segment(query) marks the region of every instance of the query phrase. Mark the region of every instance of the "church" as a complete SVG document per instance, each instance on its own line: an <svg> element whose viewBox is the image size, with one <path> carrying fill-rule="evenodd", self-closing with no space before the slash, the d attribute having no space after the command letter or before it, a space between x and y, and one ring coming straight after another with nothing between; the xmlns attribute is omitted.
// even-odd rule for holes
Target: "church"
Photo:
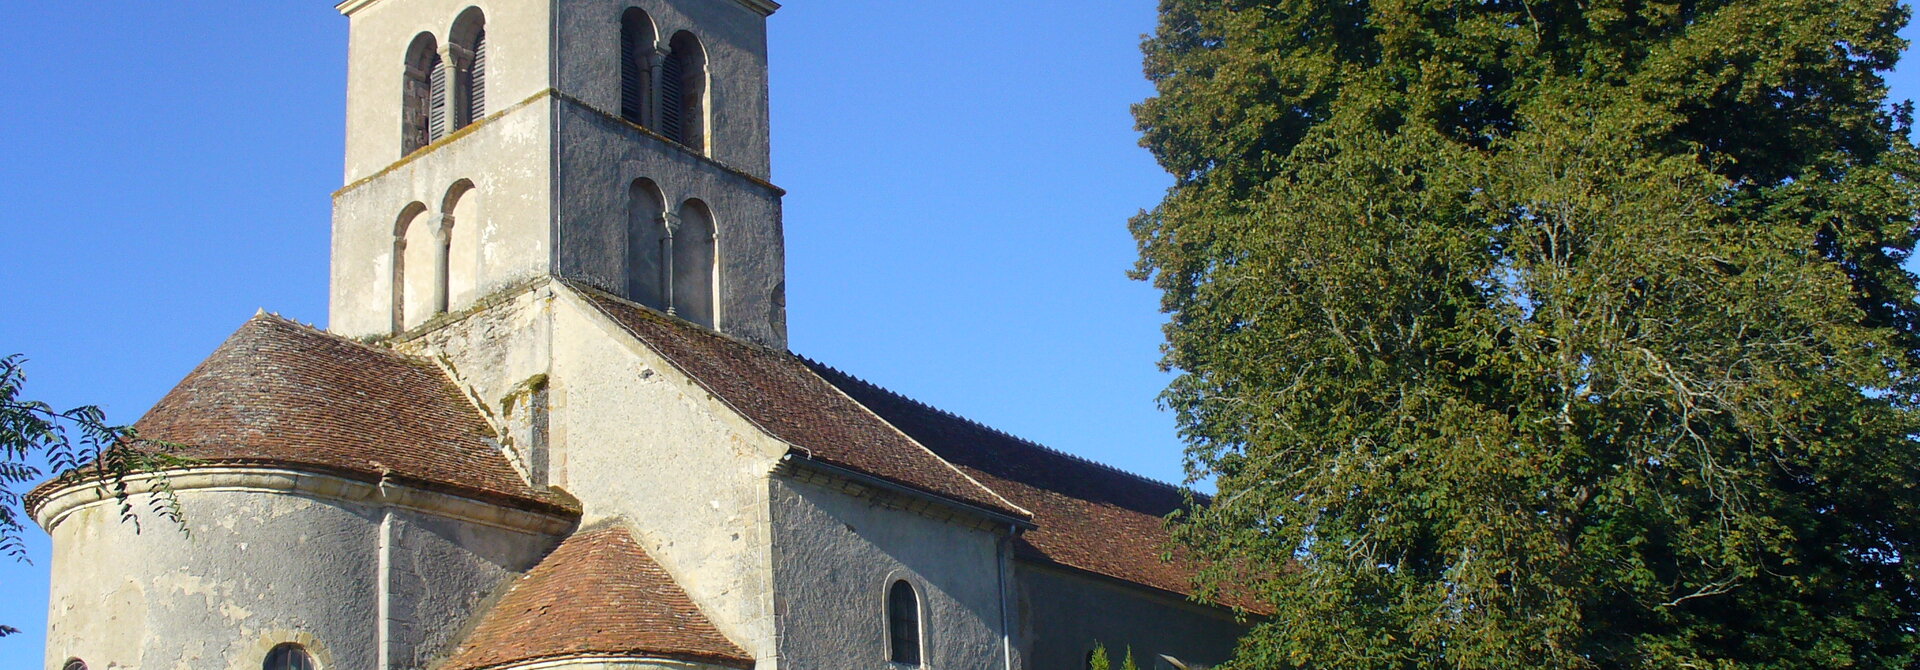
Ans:
<svg viewBox="0 0 1920 670"><path fill-rule="evenodd" d="M781 189L770 182L767 21L779 7L770 0L346 0L337 7L350 23L344 186L334 193L327 331L263 313L248 321L138 421L142 436L181 445L187 465L134 480L136 492L164 483L185 513L185 531L124 523L113 494L94 483L54 480L29 494L28 512L54 539L46 667L92 670L1082 670L1096 645L1132 652L1143 668L1202 668L1225 661L1246 624L1229 609L1192 602L1192 567L1171 551L1163 518L1185 504L1178 489L1037 445L902 396L787 349Z"/></svg>

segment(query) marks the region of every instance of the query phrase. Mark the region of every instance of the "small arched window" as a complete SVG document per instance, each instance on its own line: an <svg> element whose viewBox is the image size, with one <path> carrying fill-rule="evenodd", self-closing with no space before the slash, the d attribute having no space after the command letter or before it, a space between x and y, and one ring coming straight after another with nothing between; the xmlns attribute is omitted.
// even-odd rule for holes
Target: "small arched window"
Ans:
<svg viewBox="0 0 1920 670"><path fill-rule="evenodd" d="M87 664L82 660L78 658L71 658L64 663L61 670L88 670Z"/></svg>
<svg viewBox="0 0 1920 670"><path fill-rule="evenodd" d="M672 231L670 256L672 265L671 305L674 314L693 323L712 328L717 324L715 304L716 284L716 227L712 213L704 202L697 200L687 200L680 208L677 230Z"/></svg>
<svg viewBox="0 0 1920 670"><path fill-rule="evenodd" d="M664 198L659 187L649 179L640 179L630 184L629 195L627 253L628 297L635 302L664 311L668 308L665 287L669 286L667 259L669 255Z"/></svg>
<svg viewBox="0 0 1920 670"><path fill-rule="evenodd" d="M700 153L706 153L707 91L707 66L705 52L698 38L689 32L682 31L673 37L662 69L660 87L660 118L657 130L668 137Z"/></svg>
<svg viewBox="0 0 1920 670"><path fill-rule="evenodd" d="M394 331L401 332L419 326L447 309L448 233L441 224L443 217L432 216L424 204L416 202L405 207L396 223L393 275L394 301Z"/></svg>
<svg viewBox="0 0 1920 670"><path fill-rule="evenodd" d="M443 136L446 131L446 80L437 41L431 33L420 33L413 41L408 50L405 63L402 110L403 130L403 155L410 154L424 147Z"/></svg>
<svg viewBox="0 0 1920 670"><path fill-rule="evenodd" d="M450 51L454 59L452 71L453 80L452 99L448 103L452 113L452 129L457 130L485 117L486 111L487 32L485 15L479 7L469 7L459 16L449 34Z"/></svg>
<svg viewBox="0 0 1920 670"><path fill-rule="evenodd" d="M887 599L887 616L889 647L889 660L894 663L914 667L922 665L923 652L921 635L922 631L918 598L914 588L907 582L903 580L894 583L889 589Z"/></svg>
<svg viewBox="0 0 1920 670"><path fill-rule="evenodd" d="M263 670L317 670L318 666L304 648L297 644L288 643L275 646L267 655L262 666Z"/></svg>
<svg viewBox="0 0 1920 670"><path fill-rule="evenodd" d="M650 108L653 97L653 73L657 36L651 19L644 11L636 7L627 9L621 19L620 75L621 79L621 115L625 120L648 127L655 126Z"/></svg>

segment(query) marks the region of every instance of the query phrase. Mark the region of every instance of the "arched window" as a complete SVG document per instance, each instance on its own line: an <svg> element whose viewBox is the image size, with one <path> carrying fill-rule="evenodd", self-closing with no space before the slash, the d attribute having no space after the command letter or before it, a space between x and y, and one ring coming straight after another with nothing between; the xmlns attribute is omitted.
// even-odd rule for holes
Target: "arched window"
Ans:
<svg viewBox="0 0 1920 670"><path fill-rule="evenodd" d="M469 304L478 297L480 269L481 198L472 181L462 178L450 188L443 199L441 210L443 217L441 224L445 230L447 249L446 289L447 303L446 309Z"/></svg>
<svg viewBox="0 0 1920 670"><path fill-rule="evenodd" d="M627 229L627 257L628 297L635 302L664 311L668 308L665 289L669 284L666 260L669 256L665 214L665 200L658 186L650 180L640 179L632 183L629 190L629 203Z"/></svg>
<svg viewBox="0 0 1920 670"><path fill-rule="evenodd" d="M408 50L405 63L402 112L403 128L403 155L411 154L445 135L445 75L436 39L429 33L420 33L413 41Z"/></svg>
<svg viewBox="0 0 1920 670"><path fill-rule="evenodd" d="M304 648L297 644L287 643L274 647L267 655L262 666L263 670L317 670L318 666Z"/></svg>
<svg viewBox="0 0 1920 670"><path fill-rule="evenodd" d="M689 32L682 31L674 36L669 46L669 53L663 65L660 86L660 118L657 130L669 138L702 153L706 153L707 93L707 66L705 52L698 38Z"/></svg>
<svg viewBox="0 0 1920 670"><path fill-rule="evenodd" d="M671 301L673 313L684 319L709 328L716 326L714 302L716 279L715 264L716 226L711 212L705 203L699 200L688 200L680 208L677 230L673 231L670 244L672 269Z"/></svg>
<svg viewBox="0 0 1920 670"><path fill-rule="evenodd" d="M396 224L393 281L395 292L395 331L399 332L419 326L446 309L447 236L437 217L431 216L423 204L416 202L406 206Z"/></svg>
<svg viewBox="0 0 1920 670"><path fill-rule="evenodd" d="M83 660L76 658L71 658L64 663L61 670L88 670L88 666Z"/></svg>
<svg viewBox="0 0 1920 670"><path fill-rule="evenodd" d="M921 666L923 654L921 635L922 631L918 598L912 586L903 580L894 583L889 589L887 597L887 616L889 647L889 660L894 663L917 667Z"/></svg>
<svg viewBox="0 0 1920 670"><path fill-rule="evenodd" d="M655 126L650 109L653 93L653 73L657 36L653 23L644 11L636 7L627 9L621 19L620 74L621 78L621 115L625 120L648 127Z"/></svg>
<svg viewBox="0 0 1920 670"><path fill-rule="evenodd" d="M456 20L449 34L450 52L453 58L453 98L449 103L453 116L451 120L453 131L484 118L486 110L486 66L487 58L486 21L483 11L477 7L468 7Z"/></svg>

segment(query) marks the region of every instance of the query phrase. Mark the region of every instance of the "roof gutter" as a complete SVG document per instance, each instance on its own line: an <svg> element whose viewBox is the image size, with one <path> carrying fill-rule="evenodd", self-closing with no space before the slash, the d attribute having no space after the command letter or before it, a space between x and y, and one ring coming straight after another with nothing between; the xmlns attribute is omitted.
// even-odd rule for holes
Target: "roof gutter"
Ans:
<svg viewBox="0 0 1920 670"><path fill-rule="evenodd" d="M973 504L933 494L848 468L816 459L809 454L790 452L780 459L784 464L805 468L854 481L864 485L912 498L956 509L1023 530L1031 530L1038 527L1032 521Z"/></svg>

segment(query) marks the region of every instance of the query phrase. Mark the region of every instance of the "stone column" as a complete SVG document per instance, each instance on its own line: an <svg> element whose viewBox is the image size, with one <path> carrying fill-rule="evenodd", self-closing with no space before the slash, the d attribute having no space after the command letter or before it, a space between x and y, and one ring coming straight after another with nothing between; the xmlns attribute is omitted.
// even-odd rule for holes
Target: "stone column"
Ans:
<svg viewBox="0 0 1920 670"><path fill-rule="evenodd" d="M674 255L674 241L682 222L677 212L664 211L659 220L664 234L662 240L662 283L661 283L663 303L667 314L676 314L674 291L675 286Z"/></svg>
<svg viewBox="0 0 1920 670"><path fill-rule="evenodd" d="M434 279L429 298L433 315L446 313L449 309L450 259L450 246L452 227L455 221L451 214L442 214L439 226L434 229L433 239L434 243L433 264Z"/></svg>
<svg viewBox="0 0 1920 670"><path fill-rule="evenodd" d="M445 79L448 89L445 93L447 104L447 134L450 135L474 121L469 115L471 107L471 80L474 55L472 49L450 42L441 48L442 67L446 68Z"/></svg>
<svg viewBox="0 0 1920 670"><path fill-rule="evenodd" d="M646 127L658 133L662 132L661 125L663 110L663 73L666 61L671 56L667 49L655 48L648 63L649 73L647 84L649 91L645 102L646 114Z"/></svg>

